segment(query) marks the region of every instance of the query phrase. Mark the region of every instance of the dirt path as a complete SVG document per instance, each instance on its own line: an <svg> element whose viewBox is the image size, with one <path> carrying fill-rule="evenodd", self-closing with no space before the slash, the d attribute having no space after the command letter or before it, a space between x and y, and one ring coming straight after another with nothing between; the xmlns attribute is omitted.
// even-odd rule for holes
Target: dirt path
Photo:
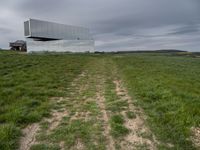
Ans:
<svg viewBox="0 0 200 150"><path fill-rule="evenodd" d="M66 150L70 149L74 150L97 149L105 149L109 150L122 149L136 149L141 148L154 150L156 147L156 141L154 136L145 123L145 116L143 112L140 108L134 106L132 98L129 96L127 91L121 81L115 65L109 60L105 58L98 58L100 59L95 59L86 66L84 70L71 84L68 88L68 92L66 96L62 97L53 97L51 100L55 107L51 111L51 117L43 119L40 123L36 123L28 126L27 128L23 129L23 136L20 141L20 150L29 150L33 145L37 150L37 146L41 148ZM120 135L120 137L113 136L112 132L115 130L111 124L111 118L117 114L121 114L124 120L123 127L128 129L129 133L125 135ZM127 117L127 112L132 112L135 114L135 118L131 118ZM127 102L127 107L121 108L122 102L126 104ZM114 83L114 90L110 86ZM108 99L112 97L112 102ZM115 108L120 108L119 111ZM116 103L120 102L119 105Z"/></svg>
<svg viewBox="0 0 200 150"><path fill-rule="evenodd" d="M111 135L110 134L111 128L109 124L109 119L106 109L105 102L105 98L103 93L102 92L101 94L102 90L100 86L99 86L98 90L101 91L101 92L98 92L97 95L97 102L100 108L101 114L102 112L102 116L104 123L104 134L107 139L107 143L108 143L106 147L107 147L108 150L114 150L115 148L115 144L113 139Z"/></svg>
<svg viewBox="0 0 200 150"><path fill-rule="evenodd" d="M116 88L116 92L118 96L122 99L127 101L128 103L128 111L133 112L135 116L134 118L129 118L125 115L127 111L122 112L123 115L125 119L125 125L130 131L130 132L124 139L121 143L122 147L125 149L137 149L140 147L144 147L144 145L146 149L155 150L156 148L157 141L152 133L145 123L145 118L146 118L142 109L138 107L134 106L132 98L128 95L128 92L123 85L121 80L116 80L114 81Z"/></svg>

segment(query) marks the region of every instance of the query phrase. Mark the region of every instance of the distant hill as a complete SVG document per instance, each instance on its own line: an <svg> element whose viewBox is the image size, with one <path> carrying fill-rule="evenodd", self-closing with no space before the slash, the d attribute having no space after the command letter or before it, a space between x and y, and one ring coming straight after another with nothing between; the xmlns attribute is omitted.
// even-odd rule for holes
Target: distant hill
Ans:
<svg viewBox="0 0 200 150"><path fill-rule="evenodd" d="M183 50L169 49L162 49L160 50L154 50L157 52L188 52Z"/></svg>
<svg viewBox="0 0 200 150"><path fill-rule="evenodd" d="M132 50L126 51L122 51L108 52L101 52L97 51L94 53L170 53L183 52L187 52L187 51L172 49L162 49L160 50L138 50L134 51Z"/></svg>

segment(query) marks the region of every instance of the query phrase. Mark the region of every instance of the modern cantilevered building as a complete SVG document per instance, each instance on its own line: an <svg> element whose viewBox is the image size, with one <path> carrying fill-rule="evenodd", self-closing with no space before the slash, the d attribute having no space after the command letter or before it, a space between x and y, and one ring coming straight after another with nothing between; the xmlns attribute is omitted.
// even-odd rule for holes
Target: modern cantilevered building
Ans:
<svg viewBox="0 0 200 150"><path fill-rule="evenodd" d="M89 29L82 27L67 25L44 21L33 19L29 19L29 20L24 22L24 34L26 38L27 44L27 52L46 52L44 51L53 52L94 52L94 41L90 33L89 34Z"/></svg>

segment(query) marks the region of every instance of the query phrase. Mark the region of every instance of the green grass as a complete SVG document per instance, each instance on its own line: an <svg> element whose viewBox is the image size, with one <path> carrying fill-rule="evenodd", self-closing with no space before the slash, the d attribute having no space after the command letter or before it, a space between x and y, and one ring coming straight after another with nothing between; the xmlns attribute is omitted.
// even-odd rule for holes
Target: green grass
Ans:
<svg viewBox="0 0 200 150"><path fill-rule="evenodd" d="M123 124L124 122L123 116L121 115L113 115L111 118L111 122L119 124Z"/></svg>
<svg viewBox="0 0 200 150"><path fill-rule="evenodd" d="M173 144L175 149L195 149L192 144L190 140L188 140L191 135L190 127L196 127L200 125L200 58L183 57L165 54L132 54L130 55L122 55L122 57L115 57L114 60L117 64L122 77L124 80L128 88L130 94L137 99L137 103L142 106L146 113L148 117L148 122L150 126L156 135L164 143L169 142ZM160 149L167 149L167 147L163 147Z"/></svg>
<svg viewBox="0 0 200 150"><path fill-rule="evenodd" d="M101 136L101 130L98 122L96 121L86 121L78 119L73 121L68 124L67 122L61 125L57 130L56 129L52 135L51 133L51 140L54 142L63 140L65 141L65 145L68 149L72 147L74 145L76 145L77 140L80 140L81 143L83 143L86 149L105 149L105 145L103 136ZM94 144L94 142L98 136L98 142L102 142L103 143L98 143L98 145Z"/></svg>
<svg viewBox="0 0 200 150"><path fill-rule="evenodd" d="M69 148L73 147L76 141L80 140L87 149L106 149L105 138L103 135L103 128L102 121L98 120L101 114L95 98L97 90L95 86L98 84L102 84L104 91L106 110L110 117L109 121L111 128L111 134L116 142L129 133L129 131L124 125L126 117L132 119L136 117L135 113L128 110L128 105L127 101L122 99L116 94L114 80L118 79L122 79L134 101L134 105L143 108L147 117L147 122L153 132L161 142L158 149L195 149L190 139L191 133L190 128L200 126L200 61L199 57L189 56L180 54L166 54L152 53L104 55L82 54L37 54L27 55L14 52L0 51L0 149L7 150L17 149L21 130L25 126L34 122L38 122L43 118L49 116L52 108L60 111L64 106L69 111L69 115L64 117L58 128L51 132L51 138L45 132L49 125L46 121L41 124L42 131L37 138L45 143L35 145L30 149L50 149L54 150L59 149L59 142L65 140L65 146ZM79 85L73 88L70 87L71 82L84 70L88 70L92 78L86 77L80 81L80 85L88 85L88 87L80 93L76 95L71 95ZM90 115L88 120L78 118L70 122L70 118L77 112L89 112ZM71 99L62 104L66 106L52 102L52 97L67 97ZM98 80L94 77L105 77L105 85L102 80ZM145 149L145 145L139 145L137 149ZM164 143L170 143L175 146L170 148ZM87 103L83 97L90 98ZM122 112L126 112L126 116L121 116Z"/></svg>
<svg viewBox="0 0 200 150"><path fill-rule="evenodd" d="M128 105L127 101L122 100L116 95L115 86L113 82L111 81L113 81L112 78L107 80L107 85L105 90L105 94L107 109L111 111L113 112L111 113L116 113L122 111L122 110L126 110Z"/></svg>
<svg viewBox="0 0 200 150"><path fill-rule="evenodd" d="M33 146L32 145L31 150L60 150L60 149L59 145L53 145L41 144L37 144Z"/></svg>
<svg viewBox="0 0 200 150"><path fill-rule="evenodd" d="M123 100L117 95L116 90L116 85L112 82L115 80L116 76L116 71L113 67L113 62L110 62L107 57L106 60L108 61L105 67L106 67L106 75L107 77L105 89L105 102L107 111L110 111L110 119L111 135L113 136L117 143L118 140L123 137L129 133L129 130L125 127L124 122L124 118L120 113L128 108L128 102L125 100ZM116 143L115 147L117 148L118 145Z"/></svg>
<svg viewBox="0 0 200 150"><path fill-rule="evenodd" d="M113 115L111 118L111 133L113 137L118 138L127 134L128 134L129 130L123 125L124 121L123 116L121 115Z"/></svg>
<svg viewBox="0 0 200 150"><path fill-rule="evenodd" d="M0 139L0 149L15 149L17 140L19 136L18 132L19 128L23 127L29 123L38 122L43 117L49 115L49 109L53 106L50 102L50 97L63 96L68 95L67 87L76 76L81 73L83 66L88 62L88 58L83 56L77 55L76 56L72 55L27 55L15 53L8 52L2 51L4 52L0 52L0 116Z"/></svg>
<svg viewBox="0 0 200 150"><path fill-rule="evenodd" d="M17 144L17 138L21 135L20 132L19 127L18 129L15 125L11 124L3 124L1 125L0 126L0 148L3 149L12 149L10 148L16 149L17 147L16 142Z"/></svg>

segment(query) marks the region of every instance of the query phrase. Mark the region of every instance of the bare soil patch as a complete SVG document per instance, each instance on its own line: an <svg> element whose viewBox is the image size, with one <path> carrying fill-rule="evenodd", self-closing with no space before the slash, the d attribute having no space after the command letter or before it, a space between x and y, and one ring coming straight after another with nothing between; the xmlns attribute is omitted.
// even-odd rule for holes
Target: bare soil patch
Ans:
<svg viewBox="0 0 200 150"><path fill-rule="evenodd" d="M84 145L79 138L78 140L77 138L76 144L70 149L75 150L85 150L85 146Z"/></svg>
<svg viewBox="0 0 200 150"><path fill-rule="evenodd" d="M34 124L29 125L25 128L22 130L23 136L20 140L20 146L19 150L29 150L32 145L37 144L36 141L36 135L37 133L40 129L40 127L38 123L34 123Z"/></svg>
<svg viewBox="0 0 200 150"><path fill-rule="evenodd" d="M192 127L194 128L191 128L192 134L191 139L193 143L195 146L195 147L200 148L200 127L195 127L197 128Z"/></svg>
<svg viewBox="0 0 200 150"><path fill-rule="evenodd" d="M57 128L61 121L63 117L67 116L68 115L68 111L66 110L60 111L62 112L55 110L52 112L52 117L49 119L47 119L45 120L49 122L49 127L47 131L48 133L56 128Z"/></svg>

